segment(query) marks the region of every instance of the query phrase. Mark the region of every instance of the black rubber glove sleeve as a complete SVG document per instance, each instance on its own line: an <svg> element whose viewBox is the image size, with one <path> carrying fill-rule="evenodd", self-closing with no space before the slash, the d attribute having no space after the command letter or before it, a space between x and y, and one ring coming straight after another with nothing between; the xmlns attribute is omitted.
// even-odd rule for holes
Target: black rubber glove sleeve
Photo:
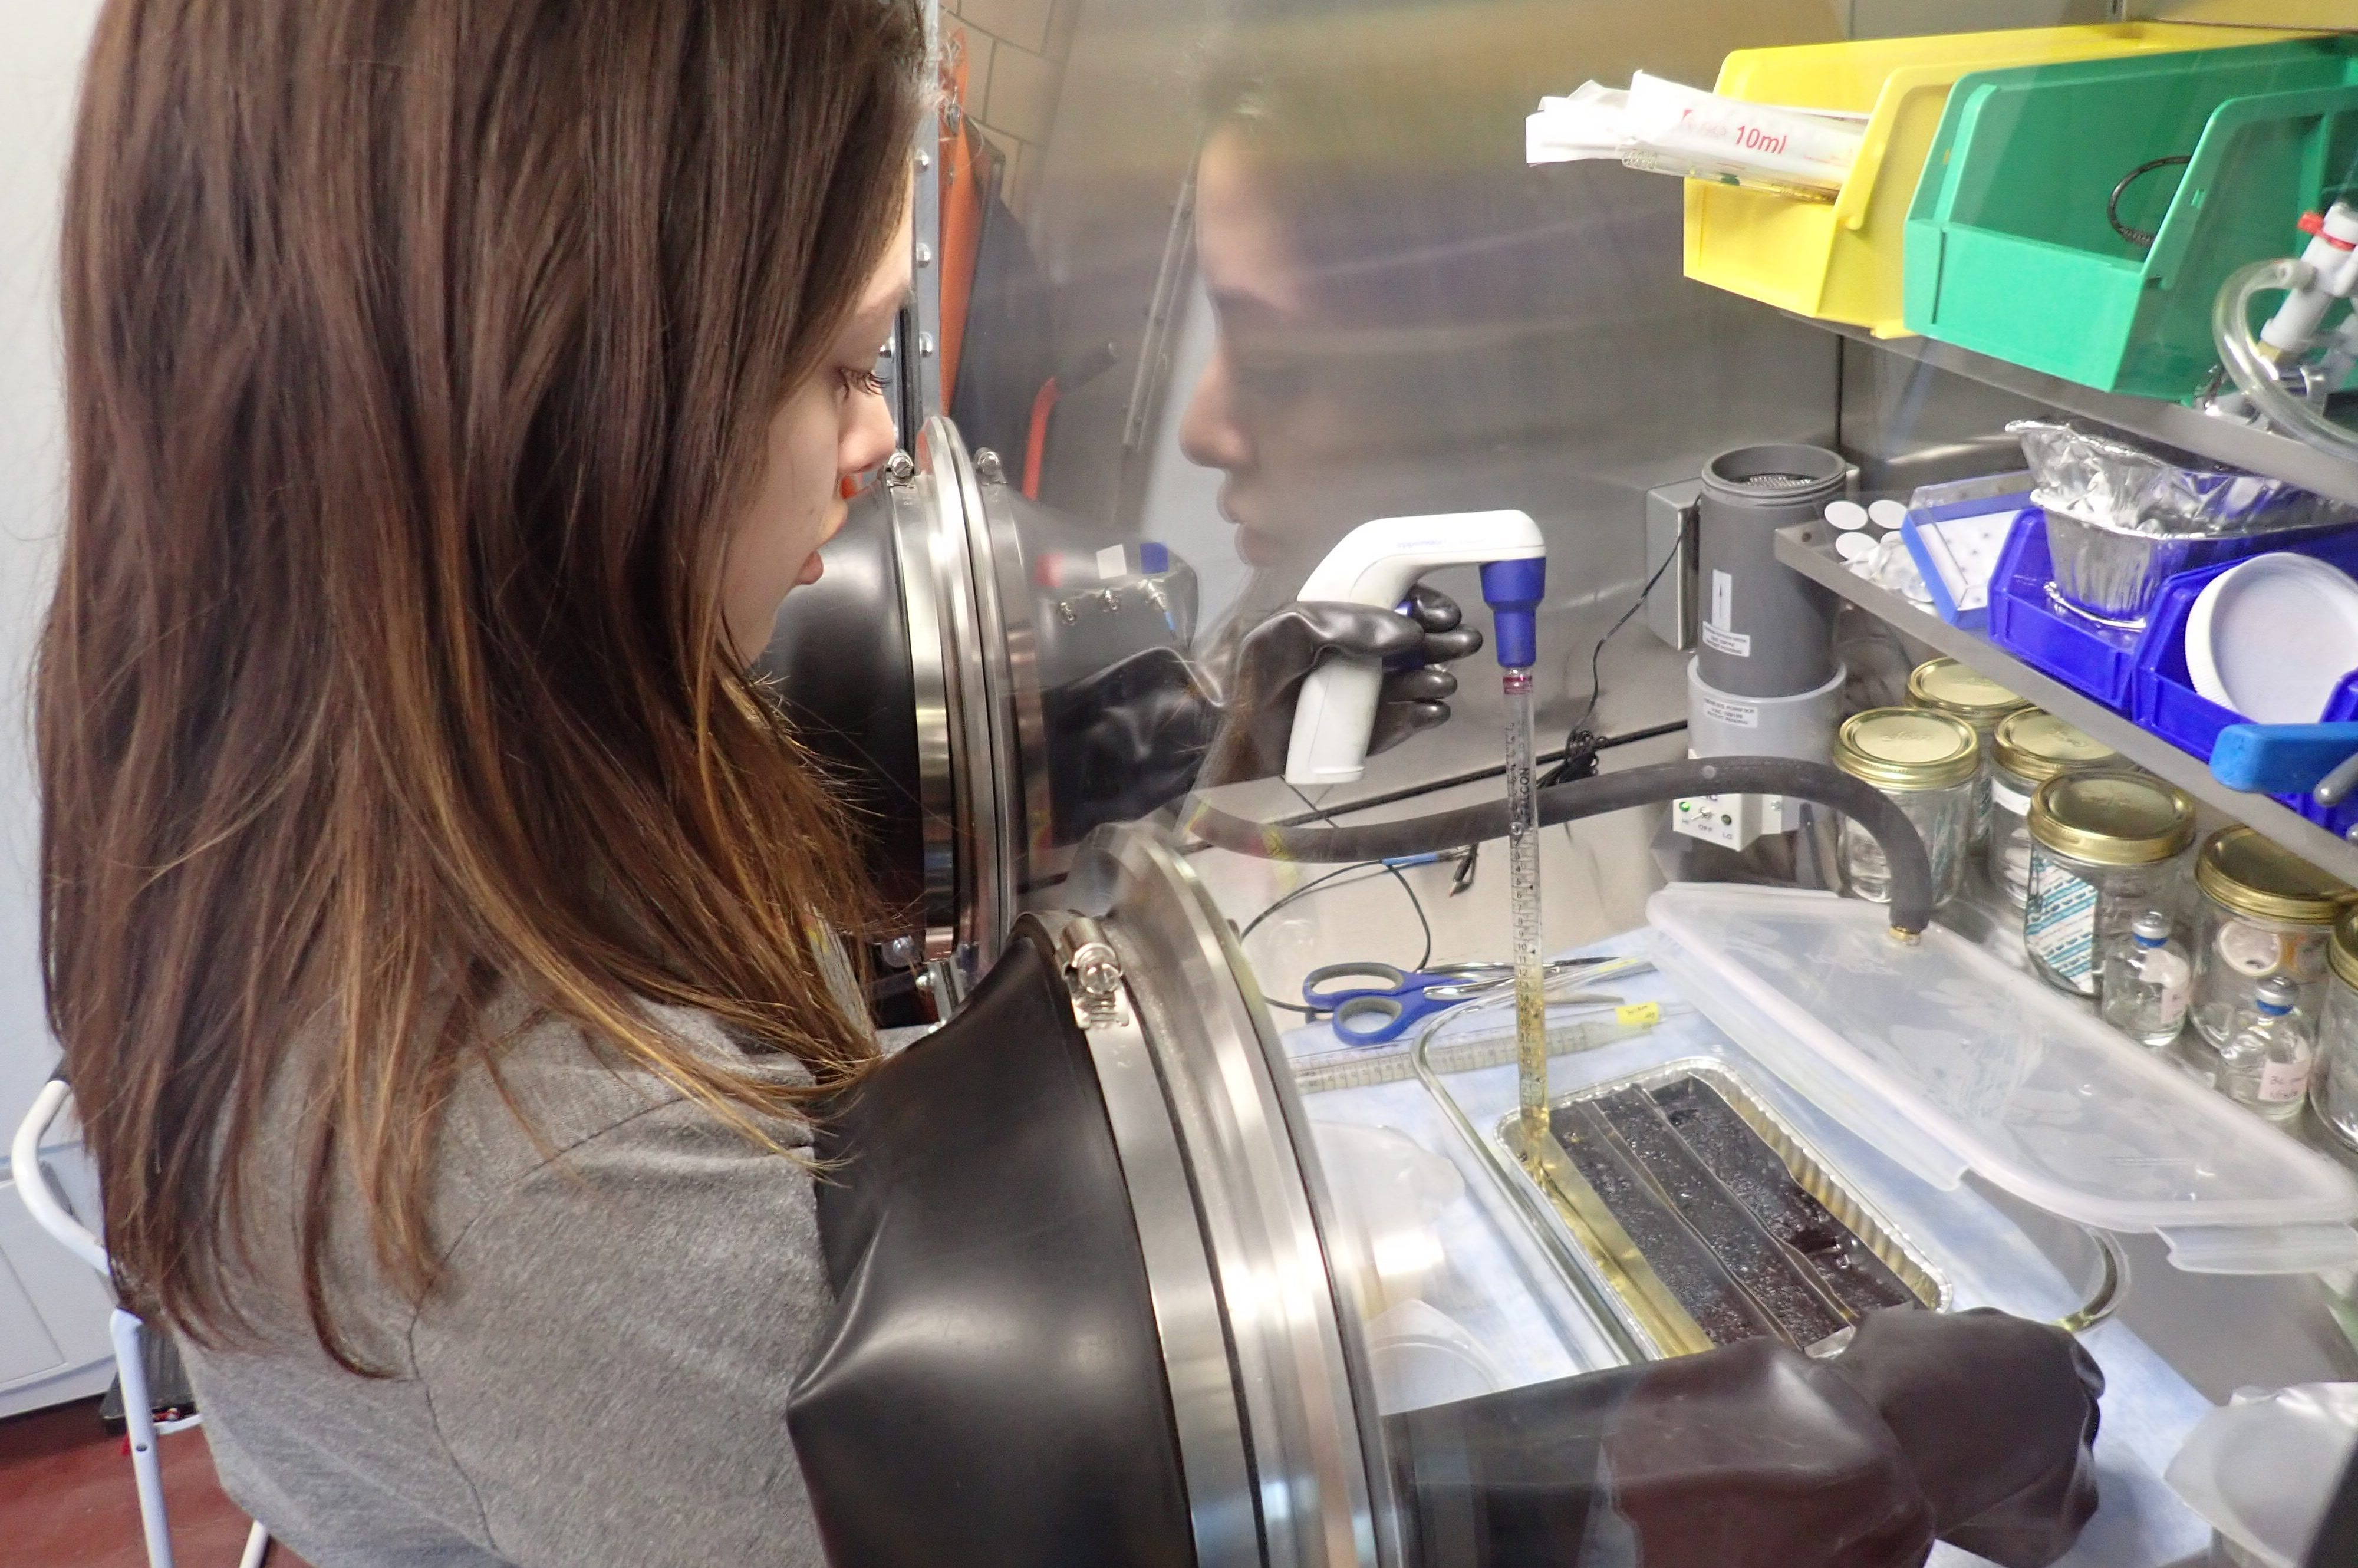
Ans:
<svg viewBox="0 0 2358 1568"><path fill-rule="evenodd" d="M1618 1558L1611 1543L1633 1535L1642 1568L1919 1568L1931 1546L1933 1514L1888 1426L1850 1384L1790 1347L1762 1340L1646 1366L1612 1369L1387 1418L1386 1437L1421 1563L1461 1568L1489 1564L1577 1568Z"/></svg>

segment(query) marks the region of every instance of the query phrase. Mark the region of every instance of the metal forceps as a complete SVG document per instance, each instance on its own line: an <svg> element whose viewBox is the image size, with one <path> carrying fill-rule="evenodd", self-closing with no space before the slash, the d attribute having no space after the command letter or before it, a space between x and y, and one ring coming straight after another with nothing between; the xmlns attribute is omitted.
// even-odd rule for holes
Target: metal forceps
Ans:
<svg viewBox="0 0 2358 1568"><path fill-rule="evenodd" d="M1513 984L1513 966L1496 962L1437 965L1413 971L1379 962L1344 962L1317 968L1303 978L1303 997L1305 1007L1330 1013L1336 1036L1349 1045L1371 1045L1391 1043L1422 1019L1466 1000ZM1590 957L1548 961L1544 978L1551 984L1570 972L1610 960ZM1602 994L1581 1000L1620 1000ZM1336 984L1350 980L1373 980L1377 984Z"/></svg>

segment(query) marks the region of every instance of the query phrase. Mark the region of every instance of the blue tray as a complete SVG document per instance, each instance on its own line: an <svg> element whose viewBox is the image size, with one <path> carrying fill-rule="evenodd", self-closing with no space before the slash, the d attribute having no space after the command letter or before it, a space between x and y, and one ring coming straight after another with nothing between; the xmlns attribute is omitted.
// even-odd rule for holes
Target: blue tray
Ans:
<svg viewBox="0 0 2358 1568"><path fill-rule="evenodd" d="M2207 762L2223 729L2244 719L2203 697L2192 686L2185 654L2186 626L2195 600L2208 584L2236 563L2228 562L2177 575L2166 582L2149 614L2147 634L2136 658L2131 717L2143 728ZM2358 824L2358 801L2329 808L2304 795L2274 797L2309 820L2339 834ZM2358 539L2343 535L2316 541L2293 553L2311 555L2358 575ZM2320 719L2329 721L2358 721L2358 672L2353 672L2340 683Z"/></svg>
<svg viewBox="0 0 2358 1568"><path fill-rule="evenodd" d="M2110 627L2060 607L2047 591L2053 577L2043 510L2026 508L2009 535L1991 583L1989 636L1998 646L2115 712L2126 714L2130 709L2139 631Z"/></svg>
<svg viewBox="0 0 2358 1568"><path fill-rule="evenodd" d="M2018 517L2029 505L2029 492L2022 491L1931 506L1908 512L1900 526L1902 536L1933 602L1934 609L1943 621L1965 630L1985 631L1990 618L1989 600L1994 600L1997 577L1994 570L1985 604L1969 610L1961 609L1950 591L1923 535L1943 523L2010 513ZM2010 544L2013 535L2011 528L2006 536Z"/></svg>

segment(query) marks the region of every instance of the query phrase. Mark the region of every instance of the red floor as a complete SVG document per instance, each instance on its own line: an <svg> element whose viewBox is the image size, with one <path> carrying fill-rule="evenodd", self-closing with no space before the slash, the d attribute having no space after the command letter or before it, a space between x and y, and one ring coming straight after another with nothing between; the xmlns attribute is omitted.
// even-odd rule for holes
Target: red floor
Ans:
<svg viewBox="0 0 2358 1568"><path fill-rule="evenodd" d="M120 1437L103 1430L93 1399L0 1422L0 1536L6 1562L47 1568L144 1568L146 1562L133 1473ZM251 1523L220 1490L201 1430L161 1438L168 1516L179 1568L236 1568ZM275 1544L267 1559L270 1568L304 1568L292 1553Z"/></svg>

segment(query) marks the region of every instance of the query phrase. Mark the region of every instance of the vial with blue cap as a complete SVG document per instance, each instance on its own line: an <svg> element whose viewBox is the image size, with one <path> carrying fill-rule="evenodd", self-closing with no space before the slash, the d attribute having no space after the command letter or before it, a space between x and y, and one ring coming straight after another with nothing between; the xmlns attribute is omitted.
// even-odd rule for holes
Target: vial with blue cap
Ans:
<svg viewBox="0 0 2358 1568"><path fill-rule="evenodd" d="M2299 1006L2299 989L2288 976L2277 973L2259 981L2255 999L2255 1017L2221 1048L2221 1087L2237 1102L2272 1120L2288 1120L2297 1116L2305 1103L2314 1059L2314 1044L2309 1024Z"/></svg>

